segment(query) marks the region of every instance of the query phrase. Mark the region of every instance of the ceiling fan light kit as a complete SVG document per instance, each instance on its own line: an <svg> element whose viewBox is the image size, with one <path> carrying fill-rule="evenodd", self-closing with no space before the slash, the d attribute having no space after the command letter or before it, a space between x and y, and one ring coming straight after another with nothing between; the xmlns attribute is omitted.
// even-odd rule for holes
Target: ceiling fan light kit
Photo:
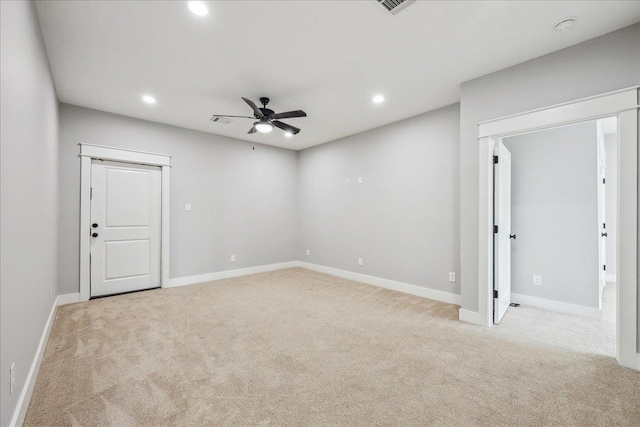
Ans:
<svg viewBox="0 0 640 427"><path fill-rule="evenodd" d="M258 132L264 133L268 133L272 131L273 129L273 125L267 121L266 121L255 122L254 126Z"/></svg>
<svg viewBox="0 0 640 427"><path fill-rule="evenodd" d="M253 109L253 117L247 116L213 115L213 118L238 118L259 119L253 125L247 134L253 134L257 132L264 133L269 133L276 127L284 131L286 136L295 135L299 133L300 129L280 121L279 119L306 117L306 113L301 110L297 110L280 113L276 113L272 110L266 107L269 102L269 98L261 97L259 102L264 106L260 108L251 100L243 97L242 99Z"/></svg>

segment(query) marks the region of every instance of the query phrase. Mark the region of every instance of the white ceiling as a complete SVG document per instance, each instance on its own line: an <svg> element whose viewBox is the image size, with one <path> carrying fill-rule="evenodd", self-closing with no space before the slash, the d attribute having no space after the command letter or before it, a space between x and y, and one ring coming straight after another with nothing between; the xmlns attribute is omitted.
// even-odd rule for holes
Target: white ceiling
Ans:
<svg viewBox="0 0 640 427"><path fill-rule="evenodd" d="M460 83L607 33L640 21L640 1L517 1L417 2L394 17L374 0L351 1L208 1L209 15L200 18L189 11L185 2L125 1L39 1L37 6L59 98L62 102L286 148L300 149L327 142L457 102ZM277 112L303 108L309 117L283 120L302 129L302 133L288 139L277 129L270 134L247 135L252 120L238 119L227 125L209 122L212 114L251 115L241 96L257 100L261 95L272 98L269 107ZM577 24L570 32L555 32L554 23L567 16L578 16ZM159 101L153 106L142 103L139 96L152 93ZM370 98L380 92L387 98L383 104L374 105Z"/></svg>

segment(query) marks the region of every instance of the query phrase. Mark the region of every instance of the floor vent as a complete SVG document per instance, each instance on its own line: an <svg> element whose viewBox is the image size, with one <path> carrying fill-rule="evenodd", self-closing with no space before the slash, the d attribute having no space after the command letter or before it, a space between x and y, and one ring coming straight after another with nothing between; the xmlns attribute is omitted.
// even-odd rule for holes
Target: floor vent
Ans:
<svg viewBox="0 0 640 427"><path fill-rule="evenodd" d="M210 120L210 121L222 124L227 124L231 123L231 120L227 118L216 116L212 116L212 117Z"/></svg>
<svg viewBox="0 0 640 427"><path fill-rule="evenodd" d="M392 14L395 15L401 11L405 9L417 0L377 0L384 8Z"/></svg>

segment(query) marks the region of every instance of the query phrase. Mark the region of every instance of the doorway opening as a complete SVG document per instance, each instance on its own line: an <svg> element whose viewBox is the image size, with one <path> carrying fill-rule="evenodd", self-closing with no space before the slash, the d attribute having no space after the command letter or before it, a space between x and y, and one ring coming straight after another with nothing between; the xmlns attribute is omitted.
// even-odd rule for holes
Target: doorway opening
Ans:
<svg viewBox="0 0 640 427"><path fill-rule="evenodd" d="M493 324L500 324L499 332L520 336L576 350L612 356L616 355L615 251L608 246L615 246L616 222L617 146L617 117L610 117L496 139L494 157L494 289Z"/></svg>

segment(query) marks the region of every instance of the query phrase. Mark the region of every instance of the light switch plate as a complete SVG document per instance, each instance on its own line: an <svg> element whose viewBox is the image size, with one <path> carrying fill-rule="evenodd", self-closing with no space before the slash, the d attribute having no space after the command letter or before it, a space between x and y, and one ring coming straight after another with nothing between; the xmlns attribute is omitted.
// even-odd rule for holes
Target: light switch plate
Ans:
<svg viewBox="0 0 640 427"><path fill-rule="evenodd" d="M185 209L188 212L190 212L192 208L191 209L191 204L189 203L187 203Z"/></svg>
<svg viewBox="0 0 640 427"><path fill-rule="evenodd" d="M456 281L456 273L454 272L449 272L449 281L453 283L457 282Z"/></svg>
<svg viewBox="0 0 640 427"><path fill-rule="evenodd" d="M236 257L235 255L231 255L231 262L235 262L236 261Z"/></svg>
<svg viewBox="0 0 640 427"><path fill-rule="evenodd" d="M533 285L540 286L542 285L541 278L541 276L539 275L533 275Z"/></svg>
<svg viewBox="0 0 640 427"><path fill-rule="evenodd" d="M345 183L346 186L349 186L350 184L350 179L348 178L346 178Z"/></svg>
<svg viewBox="0 0 640 427"><path fill-rule="evenodd" d="M362 184L363 182L363 177L358 177L358 184Z"/></svg>

